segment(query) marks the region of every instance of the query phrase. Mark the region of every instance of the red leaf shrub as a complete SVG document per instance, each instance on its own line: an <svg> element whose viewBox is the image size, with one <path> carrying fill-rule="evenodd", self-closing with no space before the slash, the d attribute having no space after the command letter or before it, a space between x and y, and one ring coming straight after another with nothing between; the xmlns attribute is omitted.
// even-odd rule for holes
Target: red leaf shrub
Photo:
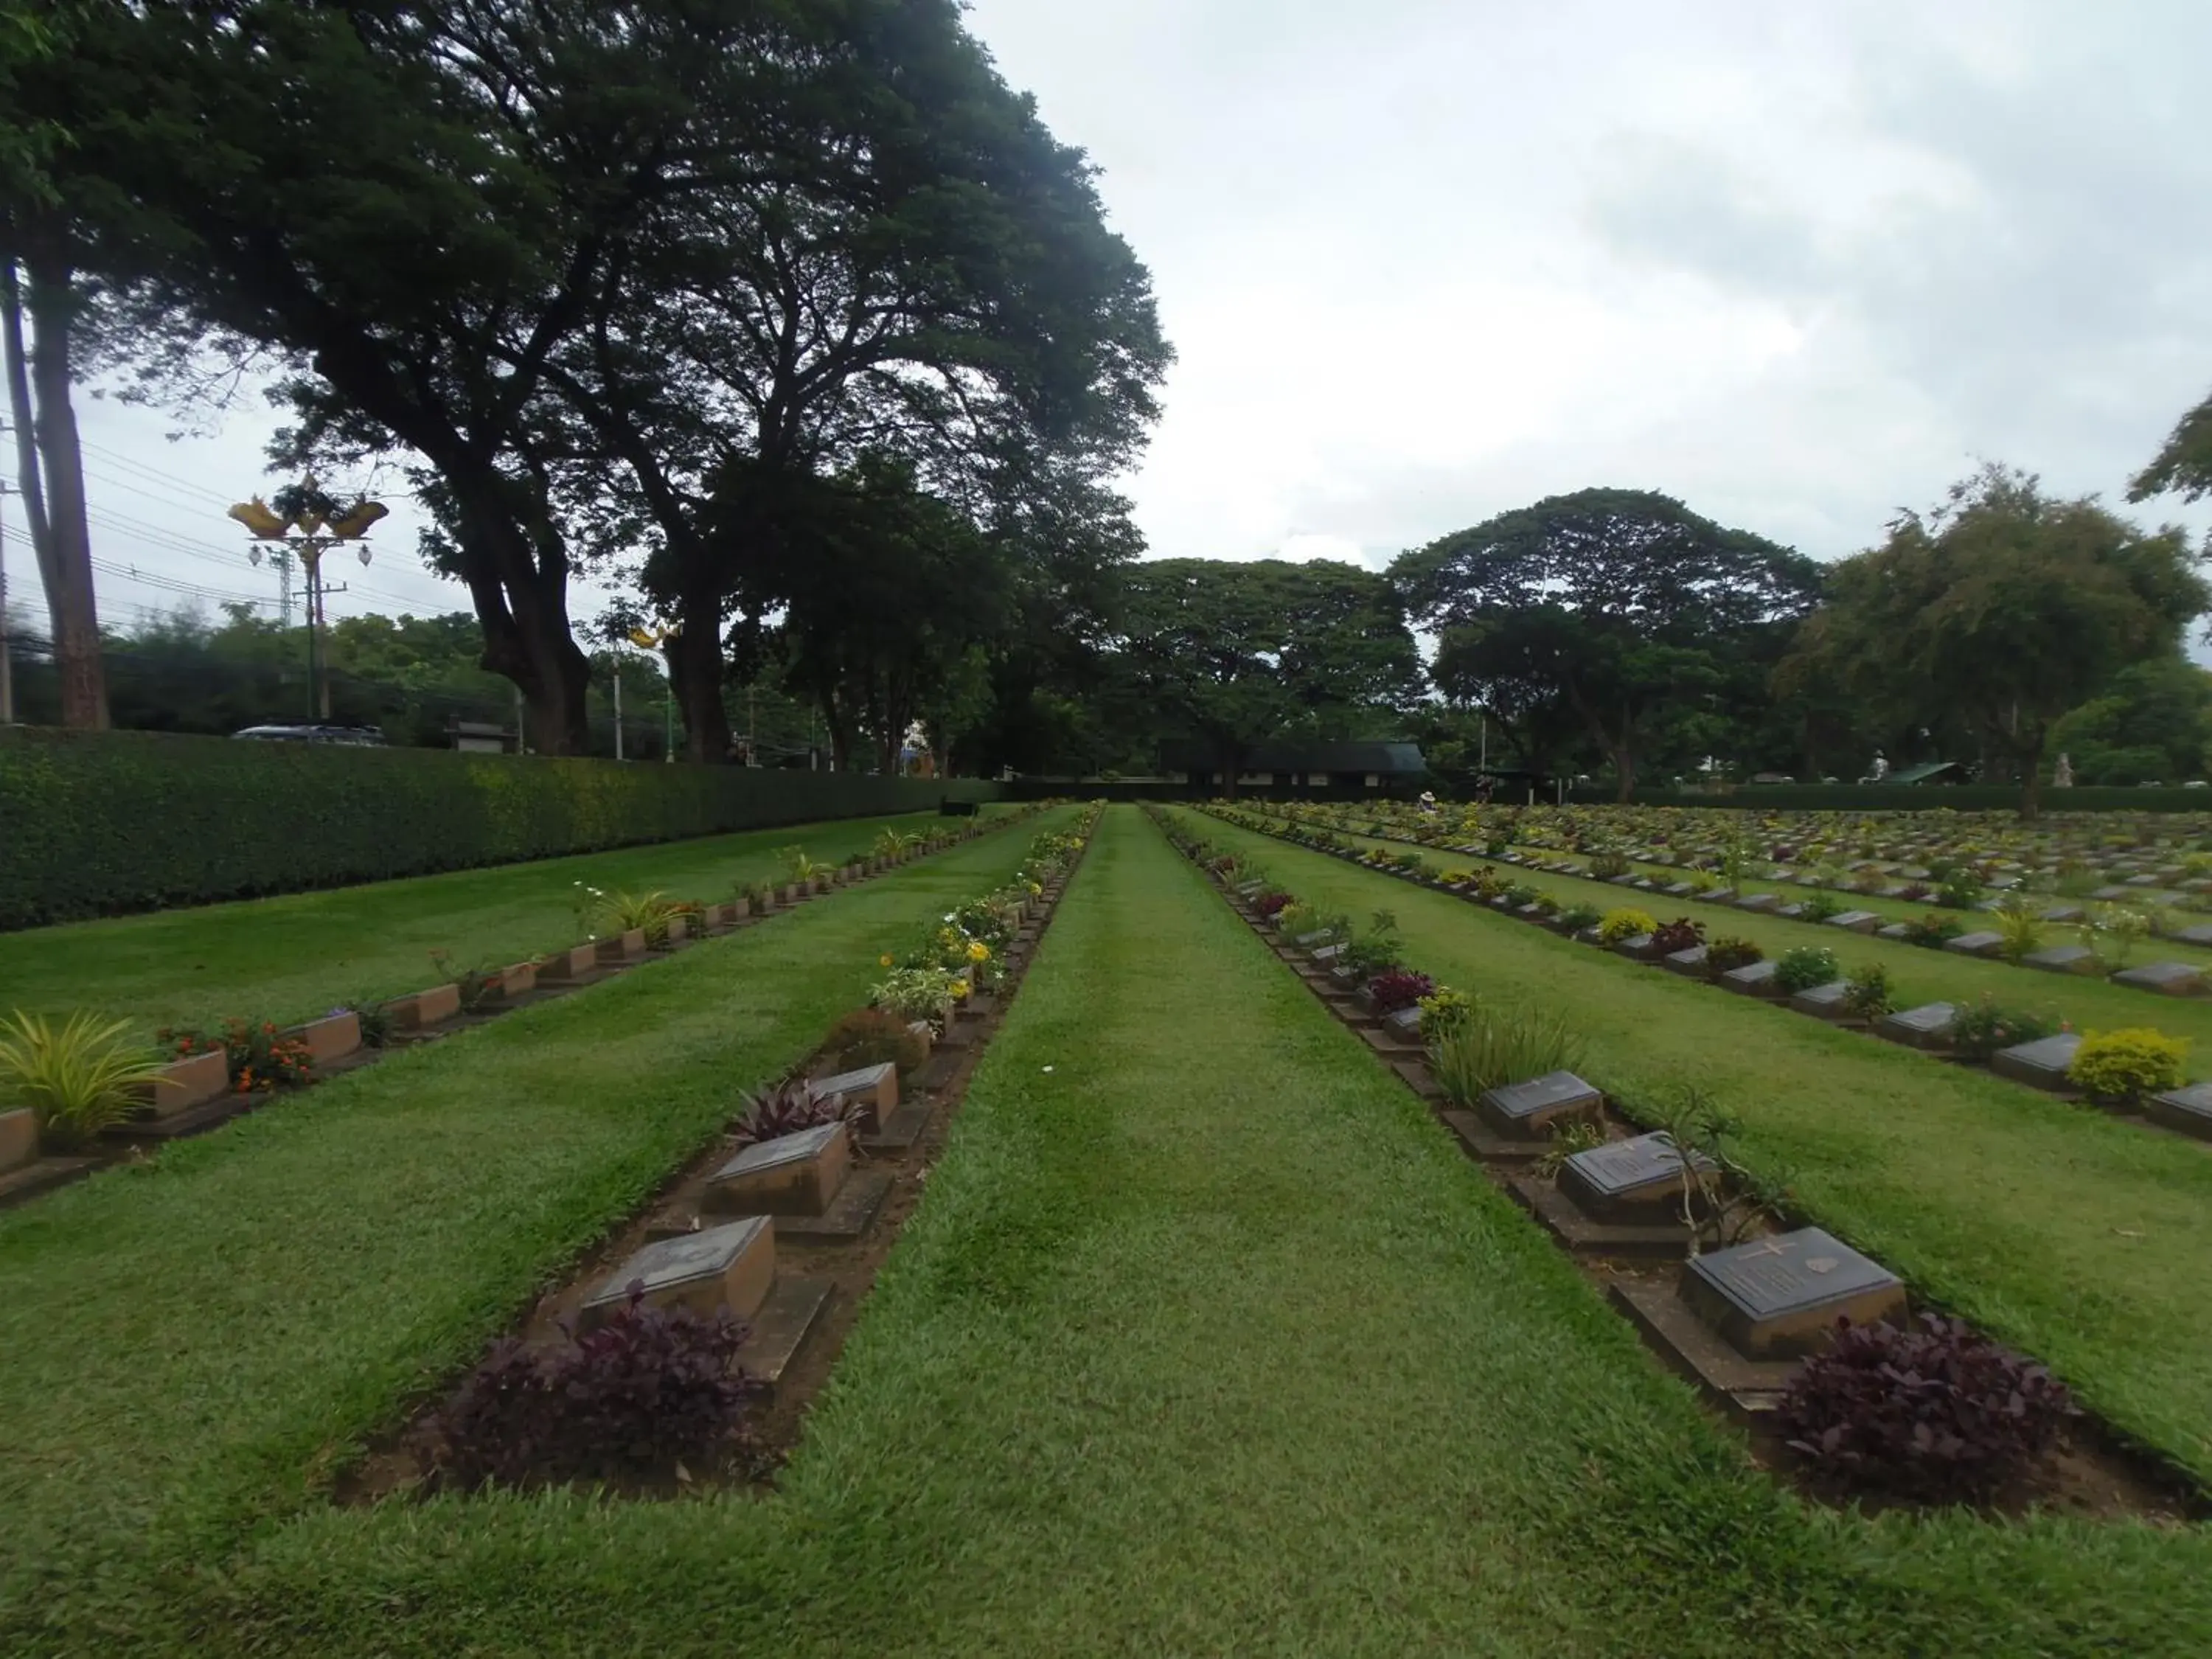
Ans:
<svg viewBox="0 0 2212 1659"><path fill-rule="evenodd" d="M1428 975L1407 970L1394 969L1373 976L1366 988L1376 1012L1385 1014L1414 1006L1434 990L1434 983Z"/></svg>
<svg viewBox="0 0 2212 1659"><path fill-rule="evenodd" d="M537 1354L510 1338L494 1350L430 1424L431 1463L439 1483L470 1491L489 1483L514 1486L532 1480L594 1480L670 1471L679 1461L702 1461L732 1439L744 1405L766 1390L733 1364L750 1331L724 1310L709 1318L681 1308L665 1311L644 1304L641 1289L633 1287L628 1303L596 1329Z"/></svg>
<svg viewBox="0 0 2212 1659"><path fill-rule="evenodd" d="M1702 924L1686 916L1662 924L1653 933L1653 945L1656 954L1663 957L1692 949L1705 943L1705 929Z"/></svg>
<svg viewBox="0 0 2212 1659"><path fill-rule="evenodd" d="M1832 1347L1802 1365L1782 1401L1779 1418L1791 1447L1818 1469L1857 1487L1932 1503L1983 1502L2028 1468L2078 1413L2067 1389L2041 1366L1976 1334L1960 1322L1927 1315L1917 1330L1839 1322Z"/></svg>

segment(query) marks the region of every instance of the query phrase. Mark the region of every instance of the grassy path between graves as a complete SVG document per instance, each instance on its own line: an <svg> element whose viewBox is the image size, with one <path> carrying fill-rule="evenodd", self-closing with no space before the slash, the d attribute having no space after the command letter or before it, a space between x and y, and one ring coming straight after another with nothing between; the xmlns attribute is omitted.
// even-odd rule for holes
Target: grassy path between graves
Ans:
<svg viewBox="0 0 2212 1659"><path fill-rule="evenodd" d="M233 1014L289 1023L323 1014L341 999L393 997L439 983L428 951L451 951L456 968L513 963L582 939L573 906L575 884L717 902L731 897L736 884L780 877L779 848L799 844L817 859L834 862L869 848L886 826L913 831L938 825L936 814L897 817L832 821L0 934L0 1014L15 1009L64 1014L82 1006L132 1019L149 1031L164 1024L209 1024Z"/></svg>
<svg viewBox="0 0 2212 1659"><path fill-rule="evenodd" d="M1875 962L1887 969L1900 1009L1936 1000L1967 1005L1985 994L2001 1006L2066 1019L2077 1030L2148 1027L2192 1042L2188 1069L2191 1078L2212 1077L2212 999L2171 998L2087 976L2060 975L1862 935L1835 928L1580 878L1496 863L1501 878L1555 895L1566 905L1587 903L1605 911L1632 907L1663 921L1685 915L1704 925L1709 939L1731 936L1750 939L1773 958L1798 947L1825 947L1833 951L1844 972ZM1443 848L1418 848L1403 842L1343 832L1343 840L1355 850L1377 847L1393 853L1419 851L1431 872L1479 868L1488 861ZM2148 939L2137 946L2130 963L2197 959L2189 951L2170 951L2166 942ZM1753 880L1747 890L1802 898L1808 890ZM1968 910L1946 913L1971 932L1991 919ZM2073 943L2071 930L2052 927L2048 944ZM1900 915L1929 914L1933 906L1895 907ZM1464 901L1443 895L1446 902L1467 908Z"/></svg>
<svg viewBox="0 0 2212 1659"><path fill-rule="evenodd" d="M1876 1524L1806 1509L1765 1480L1418 1105L1235 919L1133 807L1109 808L1085 862L775 1497L721 1494L660 1506L505 1497L299 1513L245 1543L225 1572L178 1586L184 1622L213 1653L725 1656L1185 1654L1582 1656L2181 1656L2212 1640L2212 1554L2202 1533L1890 1517Z"/></svg>
<svg viewBox="0 0 2212 1659"><path fill-rule="evenodd" d="M583 995L541 1005L346 1076L138 1166L123 1166L0 1218L0 1654L46 1655L122 1644L206 1653L216 1638L174 1621L173 1597L212 1592L217 1569L252 1530L313 1504L349 1447L404 1414L404 1402L475 1360L487 1340L726 1123L739 1096L809 1050L838 1014L863 1002L882 951L900 946L943 911L1006 880L1037 832L1074 821L1063 808L754 927L646 964Z"/></svg>
<svg viewBox="0 0 2212 1659"><path fill-rule="evenodd" d="M2204 1477L2212 1477L2212 1328L2204 1294L2212 1275L2212 1148L2105 1116L2088 1109L1585 946L1460 900L1192 813L1186 819L1222 848L1249 855L1300 897L1364 919L1378 908L1398 916L1410 964L1463 990L1490 992L1565 1012L1588 1040L1590 1077L1631 1108L1667 1102L1693 1084L1745 1123L1741 1153L1753 1166L1788 1173L1809 1215L1906 1277L1917 1288L2045 1361L2108 1417Z"/></svg>

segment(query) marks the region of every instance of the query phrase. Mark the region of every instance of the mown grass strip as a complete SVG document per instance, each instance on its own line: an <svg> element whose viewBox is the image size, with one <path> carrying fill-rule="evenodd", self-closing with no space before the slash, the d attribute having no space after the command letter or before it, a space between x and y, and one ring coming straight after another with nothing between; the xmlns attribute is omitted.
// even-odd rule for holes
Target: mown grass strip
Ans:
<svg viewBox="0 0 2212 1659"><path fill-rule="evenodd" d="M1112 808L971 1088L945 1157L856 1329L778 1497L643 1506L508 1497L303 1513L185 1604L237 1645L342 1655L1228 1653L1650 1656L2187 1654L2212 1627L2212 1559L2201 1535L2042 1522L1997 1528L1964 1517L1864 1522L1806 1510L1758 1474L1549 1245L1129 806Z"/></svg>
<svg viewBox="0 0 2212 1659"><path fill-rule="evenodd" d="M1772 958L1801 946L1823 946L1833 951L1845 972L1863 963L1879 963L1887 970L1900 1008L1941 1000L1967 1005L1985 995L2004 1008L2062 1016L2078 1030L2150 1027L2194 1043L2191 1076L2212 1076L2212 999L2170 998L2086 976L2057 975L1803 922L1592 880L1498 864L1502 877L1557 896L1564 904L1588 903L1604 910L1637 908L1662 921L1685 915L1705 925L1709 939L1733 936L1750 939ZM1431 872L1485 861L1444 849L1420 849ZM1404 851L1407 843L1347 833L1343 839L1356 850L1371 846ZM2131 958L2134 965L2166 958L2162 944L2148 940ZM1956 914L1967 931L1989 918L1964 911ZM1753 882L1752 890L1790 894L1789 887Z"/></svg>
<svg viewBox="0 0 2212 1659"><path fill-rule="evenodd" d="M1905 1276L1917 1289L2048 1363L2102 1413L2205 1479L2212 1477L2212 1323L2204 1317L2203 1285L2212 1281L2212 1159L2199 1145L2158 1134L1980 1073L1957 1067L1581 945L1460 900L1194 814L1189 819L1218 844L1255 857L1304 898L1359 915L1386 908L1399 917L1410 963L1462 989L1492 990L1568 1014L1588 1040L1592 1080L1646 1111L1694 1085L1744 1122L1743 1154L1756 1168L1787 1173L1808 1213Z"/></svg>
<svg viewBox="0 0 2212 1659"><path fill-rule="evenodd" d="M869 848L884 828L934 828L935 816L908 816L823 823L0 934L0 1009L63 1013L82 1006L133 1019L149 1031L165 1024L210 1025L232 1013L289 1023L322 1014L343 998L396 996L439 982L428 952L449 950L457 967L514 963L581 939L573 906L576 884L720 902L737 884L779 876L778 848L801 844L814 857L834 863Z"/></svg>
<svg viewBox="0 0 2212 1659"><path fill-rule="evenodd" d="M729 1116L739 1091L799 1057L838 1013L862 1001L882 950L1012 871L1030 838L1019 830L974 842L767 925L704 943L576 997L526 1009L465 1036L410 1050L135 1168L118 1169L0 1220L0 1651L46 1651L34 1641L11 1647L6 1633L96 1614L110 1585L143 1595L155 1570L221 1553L244 1525L298 1508L360 1437L392 1419L401 1401L466 1364L540 1285L629 1212Z"/></svg>

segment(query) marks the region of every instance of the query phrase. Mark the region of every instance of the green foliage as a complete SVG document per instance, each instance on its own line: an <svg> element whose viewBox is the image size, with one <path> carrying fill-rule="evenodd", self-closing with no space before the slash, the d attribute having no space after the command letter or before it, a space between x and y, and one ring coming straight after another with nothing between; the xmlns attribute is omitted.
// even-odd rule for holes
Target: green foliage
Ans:
<svg viewBox="0 0 2212 1659"><path fill-rule="evenodd" d="M1420 1019L1419 1030L1424 1041L1433 1044L1459 1027L1470 1016L1474 1005L1469 996L1447 987L1437 987L1419 1000Z"/></svg>
<svg viewBox="0 0 2212 1659"><path fill-rule="evenodd" d="M1787 951L1777 962L1776 981L1785 994L1790 994L1833 982L1839 975L1839 966L1834 952L1824 947L1802 946Z"/></svg>
<svg viewBox="0 0 2212 1659"><path fill-rule="evenodd" d="M1567 906L1558 914L1560 926L1571 933L1577 933L1600 924L1603 914L1596 906L1585 902Z"/></svg>
<svg viewBox="0 0 2212 1659"><path fill-rule="evenodd" d="M869 992L872 1004L906 1021L928 1020L940 1024L945 1007L955 1000L955 974L942 968L896 967Z"/></svg>
<svg viewBox="0 0 2212 1659"><path fill-rule="evenodd" d="M1816 890L1803 902L1802 920L1820 924L1843 912L1844 906L1830 892Z"/></svg>
<svg viewBox="0 0 2212 1659"><path fill-rule="evenodd" d="M1601 941L1609 946L1630 939L1649 934L1656 931L1656 922L1650 914L1639 909L1624 907L1607 913L1598 925Z"/></svg>
<svg viewBox="0 0 2212 1659"><path fill-rule="evenodd" d="M1904 942L1923 948L1940 949L1950 939L1959 937L1963 930L1957 919L1933 912L1928 912L1907 920Z"/></svg>
<svg viewBox="0 0 2212 1659"><path fill-rule="evenodd" d="M1894 1006L1893 994L1886 966L1870 963L1854 970L1847 980L1844 1006L1849 1013L1857 1019L1872 1020L1892 1011Z"/></svg>
<svg viewBox="0 0 2212 1659"><path fill-rule="evenodd" d="M136 1115L143 1095L153 1088L163 1062L148 1054L143 1045L128 1040L129 1020L105 1021L82 1011L58 1024L45 1017L18 1012L0 1025L0 1109L29 1108L36 1113L42 1136L58 1148L86 1145L105 1127Z"/></svg>
<svg viewBox="0 0 2212 1659"><path fill-rule="evenodd" d="M1952 1047L1962 1058L1985 1063L1997 1051L2051 1036L2058 1025L2054 1018L2004 1007L1986 993L1974 1003L1959 1011L1951 1034Z"/></svg>
<svg viewBox="0 0 2212 1659"><path fill-rule="evenodd" d="M1582 1062L1585 1043L1558 1011L1534 1011L1516 1006L1501 1006L1476 999L1465 1015L1431 1048L1431 1066L1447 1097L1461 1107L1472 1107L1486 1091L1564 1069L1572 1070Z"/></svg>
<svg viewBox="0 0 2212 1659"><path fill-rule="evenodd" d="M2149 935L2153 925L2151 916L2136 907L2112 904L2095 910L2076 929L2081 942L2094 953L2100 964L2109 972L2124 969L2136 948Z"/></svg>
<svg viewBox="0 0 2212 1659"><path fill-rule="evenodd" d="M2008 961L2017 965L2028 955L2041 948L2045 941L2046 926L2036 904L2015 893L2008 896L1994 915L1995 930L2003 937L2000 954Z"/></svg>
<svg viewBox="0 0 2212 1659"><path fill-rule="evenodd" d="M2189 1042L2148 1028L2126 1028L2108 1032L2086 1032L2068 1068L2068 1079L2095 1098L2128 1103L2180 1086Z"/></svg>
<svg viewBox="0 0 2212 1659"><path fill-rule="evenodd" d="M1352 938L1343 949L1342 958L1362 981L1401 964L1403 947L1398 935L1398 924L1394 913L1378 909L1371 914L1369 926Z"/></svg>
<svg viewBox="0 0 2212 1659"><path fill-rule="evenodd" d="M1765 960L1763 949L1754 941L1740 936L1723 936L1710 940L1705 967L1709 975L1716 977Z"/></svg>
<svg viewBox="0 0 2212 1659"><path fill-rule="evenodd" d="M944 794L991 799L994 787L858 775L722 767L617 765L606 762L252 742L146 732L78 732L24 727L0 732L1 928L343 884L701 836L774 823L933 808Z"/></svg>

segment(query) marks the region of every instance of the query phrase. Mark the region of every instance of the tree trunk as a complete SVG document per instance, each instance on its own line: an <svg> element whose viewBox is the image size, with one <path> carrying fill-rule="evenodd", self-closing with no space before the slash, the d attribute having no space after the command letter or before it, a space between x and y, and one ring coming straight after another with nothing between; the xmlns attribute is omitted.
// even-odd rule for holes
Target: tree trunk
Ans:
<svg viewBox="0 0 2212 1659"><path fill-rule="evenodd" d="M2033 728L2033 745L2023 743L2019 752L2022 773L2020 817L2024 823L2033 823L2038 820L2040 808L2041 770L2043 754L2048 740L2048 728L2039 725Z"/></svg>
<svg viewBox="0 0 2212 1659"><path fill-rule="evenodd" d="M724 668L720 602L710 597L689 595L681 607L681 629L670 642L669 662L675 696L684 723L686 758L693 763L720 764L727 760L732 735L723 697Z"/></svg>
<svg viewBox="0 0 2212 1659"><path fill-rule="evenodd" d="M79 436L73 410L71 346L77 301L70 262L47 250L33 249L26 260L33 343L28 369L35 398L31 464L26 471L27 507L30 489L42 485L43 538L34 518L34 549L48 600L63 726L73 729L105 730L110 724L92 568ZM7 301L11 403L20 378L21 314L11 264Z"/></svg>

